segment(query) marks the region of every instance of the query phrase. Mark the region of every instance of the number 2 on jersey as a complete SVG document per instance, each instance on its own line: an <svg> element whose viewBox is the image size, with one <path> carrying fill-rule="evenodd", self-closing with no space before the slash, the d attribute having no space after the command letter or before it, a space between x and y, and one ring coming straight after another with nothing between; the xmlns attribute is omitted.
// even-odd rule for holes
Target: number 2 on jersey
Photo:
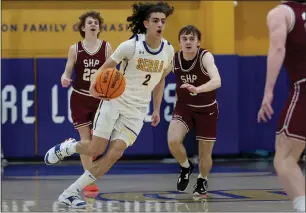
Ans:
<svg viewBox="0 0 306 213"><path fill-rule="evenodd" d="M148 73L145 77L146 80L144 81L142 85L148 86L148 82L150 81L151 77L150 73L149 75Z"/></svg>

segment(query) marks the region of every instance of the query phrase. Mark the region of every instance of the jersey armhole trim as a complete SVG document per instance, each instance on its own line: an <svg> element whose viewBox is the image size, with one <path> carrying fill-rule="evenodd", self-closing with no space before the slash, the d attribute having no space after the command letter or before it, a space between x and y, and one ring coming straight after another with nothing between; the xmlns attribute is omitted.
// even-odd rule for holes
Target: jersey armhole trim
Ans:
<svg viewBox="0 0 306 213"><path fill-rule="evenodd" d="M75 65L77 63L78 53L78 43L76 43L75 46L75 55L76 53L75 58Z"/></svg>
<svg viewBox="0 0 306 213"><path fill-rule="evenodd" d="M295 15L293 10L290 6L286 5L279 5L279 7L283 7L285 8L289 11L290 15L290 23L289 27L288 32L291 32L293 30L295 23Z"/></svg>
<svg viewBox="0 0 306 213"><path fill-rule="evenodd" d="M203 63L203 58L206 53L208 53L207 49L206 51L205 49L201 54L199 58L201 59L199 59L200 61L200 66L201 70L204 75L209 76L209 75L206 69L205 68L204 64Z"/></svg>
<svg viewBox="0 0 306 213"><path fill-rule="evenodd" d="M109 46L110 46L109 42L104 41L106 42L105 51L105 59L107 59L107 58L111 56L109 55L108 54Z"/></svg>

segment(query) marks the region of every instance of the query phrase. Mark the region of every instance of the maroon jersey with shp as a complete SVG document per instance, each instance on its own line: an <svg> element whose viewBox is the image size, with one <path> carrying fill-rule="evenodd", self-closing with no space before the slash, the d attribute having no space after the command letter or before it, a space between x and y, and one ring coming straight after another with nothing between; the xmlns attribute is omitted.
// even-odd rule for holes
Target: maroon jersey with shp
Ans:
<svg viewBox="0 0 306 213"><path fill-rule="evenodd" d="M107 42L102 40L96 50L96 51L92 52L88 51L85 47L83 41L79 41L76 45L76 52L77 56L76 61L74 68L75 72L75 78L72 85L74 90L79 93L86 95L90 95L89 93L90 81L91 77L104 63L106 59L107 53Z"/></svg>
<svg viewBox="0 0 306 213"><path fill-rule="evenodd" d="M287 71L292 84L298 81L306 78L306 3L302 4L297 2L288 2L281 4L287 6L295 20L293 20L291 29L287 36L286 47L286 53L284 63L284 65Z"/></svg>
<svg viewBox="0 0 306 213"><path fill-rule="evenodd" d="M177 104L185 106L195 111L206 111L208 106L209 107L216 103L216 90L208 92L198 93L200 94L194 94L184 88L180 88L181 84L187 83L192 85L196 87L206 83L211 80L208 73L204 67L202 61L203 56L207 53L207 50L199 48L197 54L193 60L188 61L183 58L183 52L181 51L175 53L174 60L174 71L176 78L176 84Z"/></svg>

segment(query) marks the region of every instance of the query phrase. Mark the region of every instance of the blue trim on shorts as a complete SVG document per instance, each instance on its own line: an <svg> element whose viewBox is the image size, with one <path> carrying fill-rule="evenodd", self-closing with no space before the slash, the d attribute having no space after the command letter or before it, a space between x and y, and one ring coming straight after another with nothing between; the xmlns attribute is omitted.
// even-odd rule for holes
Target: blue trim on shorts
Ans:
<svg viewBox="0 0 306 213"><path fill-rule="evenodd" d="M101 100L100 105L98 109L98 111L99 111L97 116L95 120L94 119L93 130L97 129L96 128L98 118L99 120L100 112L103 102L103 100Z"/></svg>
<svg viewBox="0 0 306 213"><path fill-rule="evenodd" d="M136 138L138 135L138 134L130 128L125 125L124 126L134 134L135 134Z"/></svg>

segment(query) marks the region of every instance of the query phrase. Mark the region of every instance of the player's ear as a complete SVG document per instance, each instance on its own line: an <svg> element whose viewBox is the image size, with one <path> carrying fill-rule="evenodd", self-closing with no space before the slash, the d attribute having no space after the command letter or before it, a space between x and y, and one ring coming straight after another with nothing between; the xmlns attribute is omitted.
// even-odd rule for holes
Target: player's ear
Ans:
<svg viewBox="0 0 306 213"><path fill-rule="evenodd" d="M146 29L147 28L148 28L149 23L148 20L144 20L143 23Z"/></svg>

